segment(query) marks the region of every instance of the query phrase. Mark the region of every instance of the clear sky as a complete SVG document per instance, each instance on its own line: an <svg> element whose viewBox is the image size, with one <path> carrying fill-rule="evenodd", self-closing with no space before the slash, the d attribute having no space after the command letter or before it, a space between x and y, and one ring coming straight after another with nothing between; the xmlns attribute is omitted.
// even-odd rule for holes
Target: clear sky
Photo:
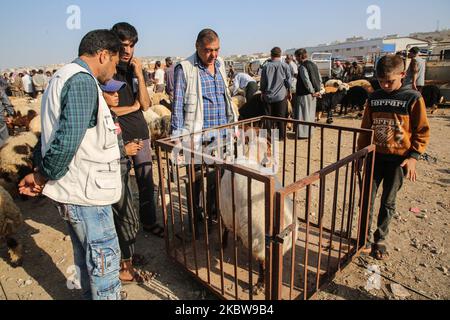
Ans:
<svg viewBox="0 0 450 320"><path fill-rule="evenodd" d="M84 34L94 29L109 28L116 22L126 21L134 25L138 30L140 38L136 55L141 56L185 56L193 52L196 36L201 29L208 27L215 29L221 37L222 55L268 52L273 46L279 46L283 49L313 45L340 40L353 36L376 37L391 34L407 35L412 32L436 30L438 20L441 28L450 28L450 0L444 0L305 0L285 0L281 1L253 0L229 0L225 1L203 0L174 0L170 1L136 0L17 0L13 1L1 1L0 9L1 14L0 25L2 44L0 52L0 69L8 67L33 66L70 61L76 54L79 43ZM366 23L369 16L366 12L369 5L378 5L381 10L381 30L369 30ZM81 10L81 30L70 30L65 26L69 16L66 11L70 5L77 5Z"/></svg>

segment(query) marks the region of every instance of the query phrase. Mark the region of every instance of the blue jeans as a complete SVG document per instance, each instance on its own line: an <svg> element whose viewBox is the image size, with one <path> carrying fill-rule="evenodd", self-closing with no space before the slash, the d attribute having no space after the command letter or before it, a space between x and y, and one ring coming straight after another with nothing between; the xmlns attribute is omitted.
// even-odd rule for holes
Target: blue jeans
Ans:
<svg viewBox="0 0 450 320"><path fill-rule="evenodd" d="M99 207L86 207L71 205L59 205L60 211L68 224L70 237L72 241L75 265L79 268L80 274L80 284L86 299L99 300L120 300L121 284L119 277L121 254L115 228L111 206Z"/></svg>

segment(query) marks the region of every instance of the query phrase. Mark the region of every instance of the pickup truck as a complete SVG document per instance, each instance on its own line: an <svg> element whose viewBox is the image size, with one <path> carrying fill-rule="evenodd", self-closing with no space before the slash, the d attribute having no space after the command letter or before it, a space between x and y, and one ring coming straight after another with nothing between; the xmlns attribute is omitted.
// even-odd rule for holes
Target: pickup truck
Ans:
<svg viewBox="0 0 450 320"><path fill-rule="evenodd" d="M330 79L331 78L332 60L332 54L330 53L312 53L310 58L313 62L317 64L320 73L324 82Z"/></svg>

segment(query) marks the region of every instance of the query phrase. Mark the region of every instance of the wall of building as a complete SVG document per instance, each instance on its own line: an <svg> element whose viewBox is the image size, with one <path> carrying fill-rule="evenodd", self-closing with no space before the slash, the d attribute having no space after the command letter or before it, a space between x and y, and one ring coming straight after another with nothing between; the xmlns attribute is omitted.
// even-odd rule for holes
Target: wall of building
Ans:
<svg viewBox="0 0 450 320"><path fill-rule="evenodd" d="M329 45L305 48L309 53L318 52L324 52L333 53L333 58L370 57L382 53L385 46L395 45L395 51L406 50L407 45L410 44L422 43L426 44L426 42L411 38L401 38L383 39L378 39L349 42L345 42L333 45ZM294 54L295 48L287 51L288 54Z"/></svg>

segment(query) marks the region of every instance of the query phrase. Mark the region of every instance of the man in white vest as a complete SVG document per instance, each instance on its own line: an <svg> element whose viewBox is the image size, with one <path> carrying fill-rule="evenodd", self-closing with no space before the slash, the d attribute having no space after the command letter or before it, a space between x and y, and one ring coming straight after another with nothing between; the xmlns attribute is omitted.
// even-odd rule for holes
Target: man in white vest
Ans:
<svg viewBox="0 0 450 320"><path fill-rule="evenodd" d="M97 300L116 300L121 298L121 283L119 279L120 260L121 255L113 219L111 205L119 201L121 193L120 155L115 125L99 85L112 79L119 61L120 41L113 32L106 30L97 30L89 33L82 39L79 49L79 58L59 70L52 78L42 100L42 134L40 144L36 147L34 159L35 173L28 176L20 182L19 189L22 194L35 196L41 193L55 201L61 216L67 221L72 242L77 273L77 278L85 298Z"/></svg>
<svg viewBox="0 0 450 320"><path fill-rule="evenodd" d="M232 123L237 120L237 116L232 105L231 97L228 85L227 74L224 61L219 57L220 41L218 34L210 29L204 29L199 33L196 43L196 52L175 67L174 84L174 99L171 130L173 136L188 134L200 133L202 130ZM215 199L214 172L211 172L208 182L207 206L210 216L215 213ZM201 221L200 194L201 184L198 180L194 186L194 209L196 222ZM210 142L211 136L207 136L200 139L200 135L196 135L196 144L203 141L203 146ZM198 227L196 231L198 236Z"/></svg>

